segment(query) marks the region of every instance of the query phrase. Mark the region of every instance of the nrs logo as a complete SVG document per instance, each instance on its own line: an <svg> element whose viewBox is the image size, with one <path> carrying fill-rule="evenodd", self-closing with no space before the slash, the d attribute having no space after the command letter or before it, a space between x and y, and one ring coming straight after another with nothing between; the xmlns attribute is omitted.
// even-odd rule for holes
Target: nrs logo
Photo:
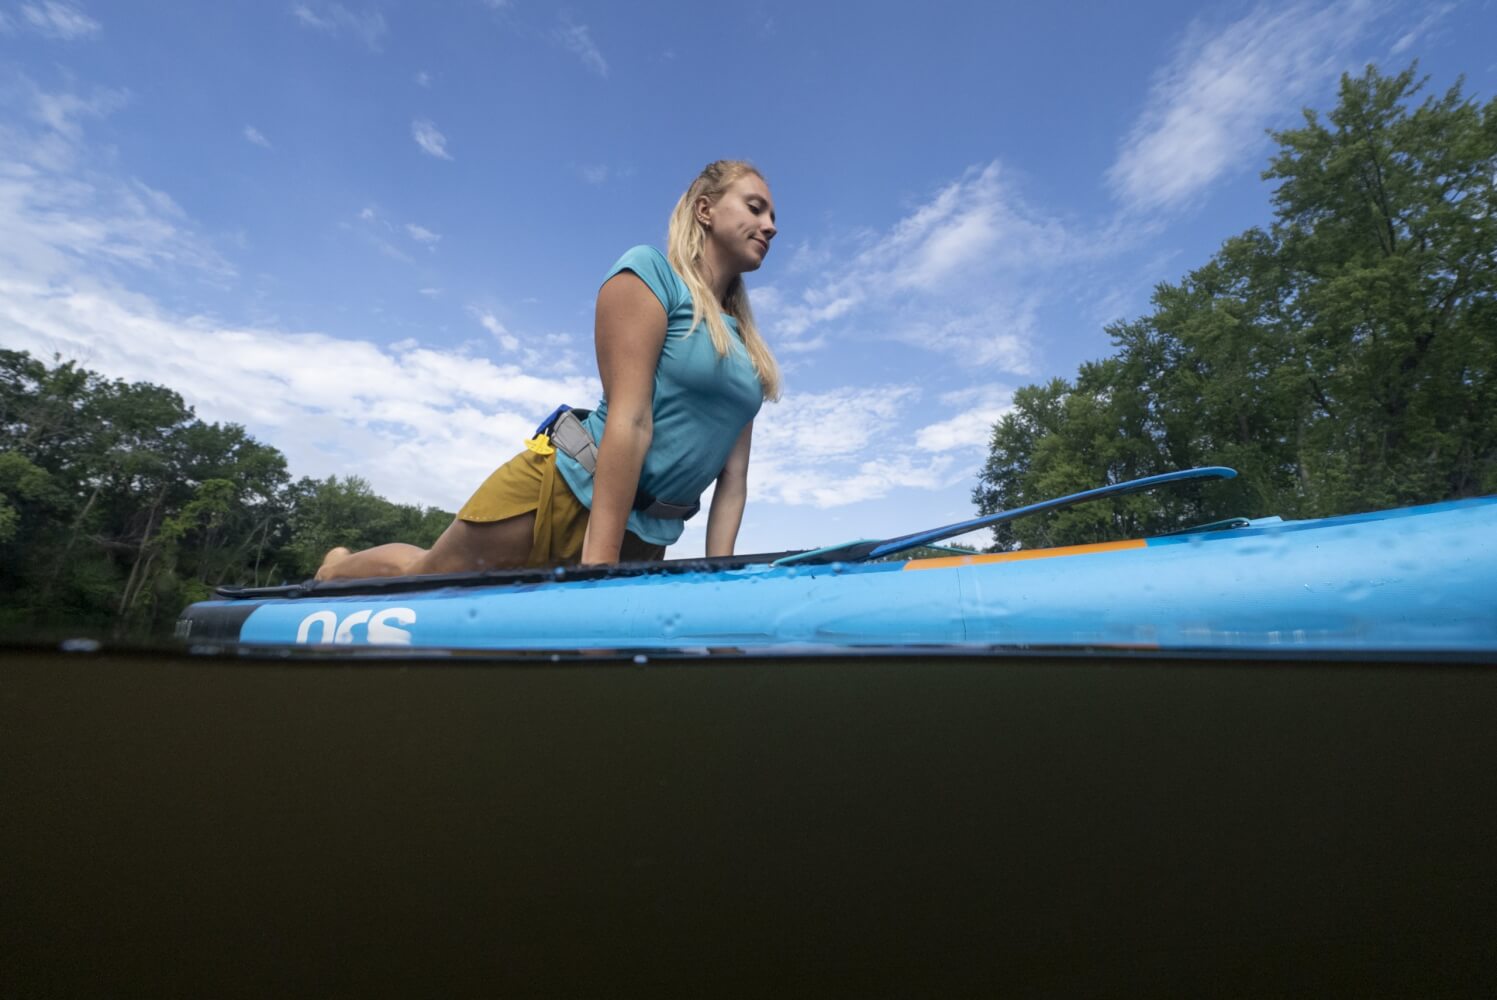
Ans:
<svg viewBox="0 0 1497 1000"><path fill-rule="evenodd" d="M309 615L300 622L295 642L299 644L353 644L357 641L354 632L356 627L368 624L362 641L377 645L411 645L411 633L400 627L414 624L417 617L414 609L401 607L356 610L340 620L332 610L319 611ZM313 626L320 626L317 637L312 639Z"/></svg>

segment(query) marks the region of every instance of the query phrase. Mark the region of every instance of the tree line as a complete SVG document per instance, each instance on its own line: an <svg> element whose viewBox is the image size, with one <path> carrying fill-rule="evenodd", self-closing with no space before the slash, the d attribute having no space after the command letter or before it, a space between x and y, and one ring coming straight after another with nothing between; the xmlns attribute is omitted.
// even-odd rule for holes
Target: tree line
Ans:
<svg viewBox="0 0 1497 1000"><path fill-rule="evenodd" d="M220 583L264 585L307 579L333 545L361 547L395 539L430 545L450 521L451 513L386 501L358 477L292 480L281 452L252 438L238 425L205 422L169 387L108 379L68 361L43 362L22 351L0 350L0 635L58 636L84 634L140 639L166 636L184 605L207 598Z"/></svg>
<svg viewBox="0 0 1497 1000"><path fill-rule="evenodd" d="M1154 533L1233 515L1314 517L1497 492L1497 99L1482 106L1462 95L1460 82L1443 94L1418 99L1425 84L1414 67L1391 77L1371 68L1341 80L1337 105L1325 116L1307 109L1302 127L1271 133L1277 147L1262 177L1274 183L1272 224L1230 237L1210 260L1177 282L1157 285L1148 315L1108 326L1114 355L1081 366L1075 378L1026 386L1015 393L1011 411L997 422L972 500L984 514L1104 484L1195 465L1228 465L1241 477L1192 489L1145 493L1007 525L994 534L996 548L1075 543Z"/></svg>

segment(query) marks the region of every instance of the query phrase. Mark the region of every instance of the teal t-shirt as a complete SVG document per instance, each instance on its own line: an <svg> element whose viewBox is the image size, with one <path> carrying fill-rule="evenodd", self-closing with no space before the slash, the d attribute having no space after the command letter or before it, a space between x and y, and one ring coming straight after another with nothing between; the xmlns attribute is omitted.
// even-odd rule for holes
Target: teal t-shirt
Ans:
<svg viewBox="0 0 1497 1000"><path fill-rule="evenodd" d="M762 386L738 334L736 318L723 316L732 337L729 355L719 358L704 321L691 333L692 301L689 290L658 249L638 245L625 253L604 278L604 282L626 269L639 277L659 299L667 315L667 331L654 379L652 440L641 470L640 487L659 500L689 506L717 478L744 427L754 418L763 402ZM628 519L628 529L649 543L664 545L675 543L685 529L682 520L645 517L635 510ZM558 451L558 470L577 498L591 509L593 490L592 477L574 460ZM606 397L583 423L597 442L601 442L607 417Z"/></svg>

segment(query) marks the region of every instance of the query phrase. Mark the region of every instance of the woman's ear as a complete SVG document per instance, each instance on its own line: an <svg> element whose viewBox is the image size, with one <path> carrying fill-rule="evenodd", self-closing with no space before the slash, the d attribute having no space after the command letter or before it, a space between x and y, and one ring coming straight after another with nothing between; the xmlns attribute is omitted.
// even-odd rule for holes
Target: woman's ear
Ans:
<svg viewBox="0 0 1497 1000"><path fill-rule="evenodd" d="M695 204L695 217L698 222L704 228L710 230L711 226L712 202L707 196L703 195L698 197Z"/></svg>

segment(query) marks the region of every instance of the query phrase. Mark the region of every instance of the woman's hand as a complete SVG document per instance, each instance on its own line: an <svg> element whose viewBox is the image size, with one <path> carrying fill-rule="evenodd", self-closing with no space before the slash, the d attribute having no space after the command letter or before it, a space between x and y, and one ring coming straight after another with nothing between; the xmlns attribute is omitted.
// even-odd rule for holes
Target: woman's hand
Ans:
<svg viewBox="0 0 1497 1000"><path fill-rule="evenodd" d="M751 420L744 428L736 442L717 480L710 509L707 530L706 557L733 556L746 498L747 474L749 463L753 424Z"/></svg>
<svg viewBox="0 0 1497 1000"><path fill-rule="evenodd" d="M592 505L580 560L584 565L616 563L636 494L642 464L651 442L654 377L666 335L667 315L659 300L639 276L625 270L609 279L599 291L595 316L595 348L608 411L594 476Z"/></svg>

